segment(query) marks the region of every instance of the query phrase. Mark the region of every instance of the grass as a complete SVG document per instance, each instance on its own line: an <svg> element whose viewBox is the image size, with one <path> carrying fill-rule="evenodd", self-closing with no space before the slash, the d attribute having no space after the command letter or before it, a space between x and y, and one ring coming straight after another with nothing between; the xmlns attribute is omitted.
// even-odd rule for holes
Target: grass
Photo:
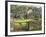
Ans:
<svg viewBox="0 0 46 37"><path fill-rule="evenodd" d="M25 22L34 21L36 20L30 19L14 19L14 22Z"/></svg>
<svg viewBox="0 0 46 37"><path fill-rule="evenodd" d="M26 31L24 30L28 31L27 30L29 31L31 30L28 30L28 24L31 26L29 27L33 26L33 29L31 31L34 31L41 30L41 24L40 25L37 23L40 23L36 20L30 19L15 19L14 17L13 21L10 21L14 24L11 24L14 30L12 31ZM39 26L40 28L36 27ZM13 25L14 25L14 26L13 27Z"/></svg>

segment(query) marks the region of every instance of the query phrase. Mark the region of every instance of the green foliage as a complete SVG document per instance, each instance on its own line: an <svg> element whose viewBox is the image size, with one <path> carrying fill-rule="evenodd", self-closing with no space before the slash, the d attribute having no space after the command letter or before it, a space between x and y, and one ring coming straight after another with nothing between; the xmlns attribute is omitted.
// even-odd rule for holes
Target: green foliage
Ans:
<svg viewBox="0 0 46 37"><path fill-rule="evenodd" d="M14 28L12 29L14 30L11 29L11 31L29 31L41 30L41 20L42 16L41 18L42 13L41 12L42 8L40 6L39 8L32 6L20 5L11 5L10 8L11 16L10 14L11 18L9 18L14 20L12 21L10 21L11 28ZM29 28L32 27L32 29ZM31 11L32 11L32 12L31 13ZM29 13L28 14L28 12L29 12ZM29 30L29 29L30 29L31 30Z"/></svg>

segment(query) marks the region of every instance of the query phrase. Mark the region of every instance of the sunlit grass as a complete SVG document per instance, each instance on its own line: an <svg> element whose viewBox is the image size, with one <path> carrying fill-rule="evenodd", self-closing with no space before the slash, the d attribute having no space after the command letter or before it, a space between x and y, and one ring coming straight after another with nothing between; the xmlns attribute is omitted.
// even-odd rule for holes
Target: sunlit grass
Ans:
<svg viewBox="0 0 46 37"><path fill-rule="evenodd" d="M14 19L14 22L26 22L33 21L35 20L29 19Z"/></svg>

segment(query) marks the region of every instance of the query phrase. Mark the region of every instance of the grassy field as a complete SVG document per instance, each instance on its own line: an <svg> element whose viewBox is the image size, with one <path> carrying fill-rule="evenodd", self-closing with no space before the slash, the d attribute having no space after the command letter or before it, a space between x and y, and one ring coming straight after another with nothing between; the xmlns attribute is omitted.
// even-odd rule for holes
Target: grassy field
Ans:
<svg viewBox="0 0 46 37"><path fill-rule="evenodd" d="M14 19L15 22L25 22L34 21L36 20L28 19Z"/></svg>
<svg viewBox="0 0 46 37"><path fill-rule="evenodd" d="M41 24L38 20L28 19L13 19L11 23L11 31L32 31L41 30Z"/></svg>

